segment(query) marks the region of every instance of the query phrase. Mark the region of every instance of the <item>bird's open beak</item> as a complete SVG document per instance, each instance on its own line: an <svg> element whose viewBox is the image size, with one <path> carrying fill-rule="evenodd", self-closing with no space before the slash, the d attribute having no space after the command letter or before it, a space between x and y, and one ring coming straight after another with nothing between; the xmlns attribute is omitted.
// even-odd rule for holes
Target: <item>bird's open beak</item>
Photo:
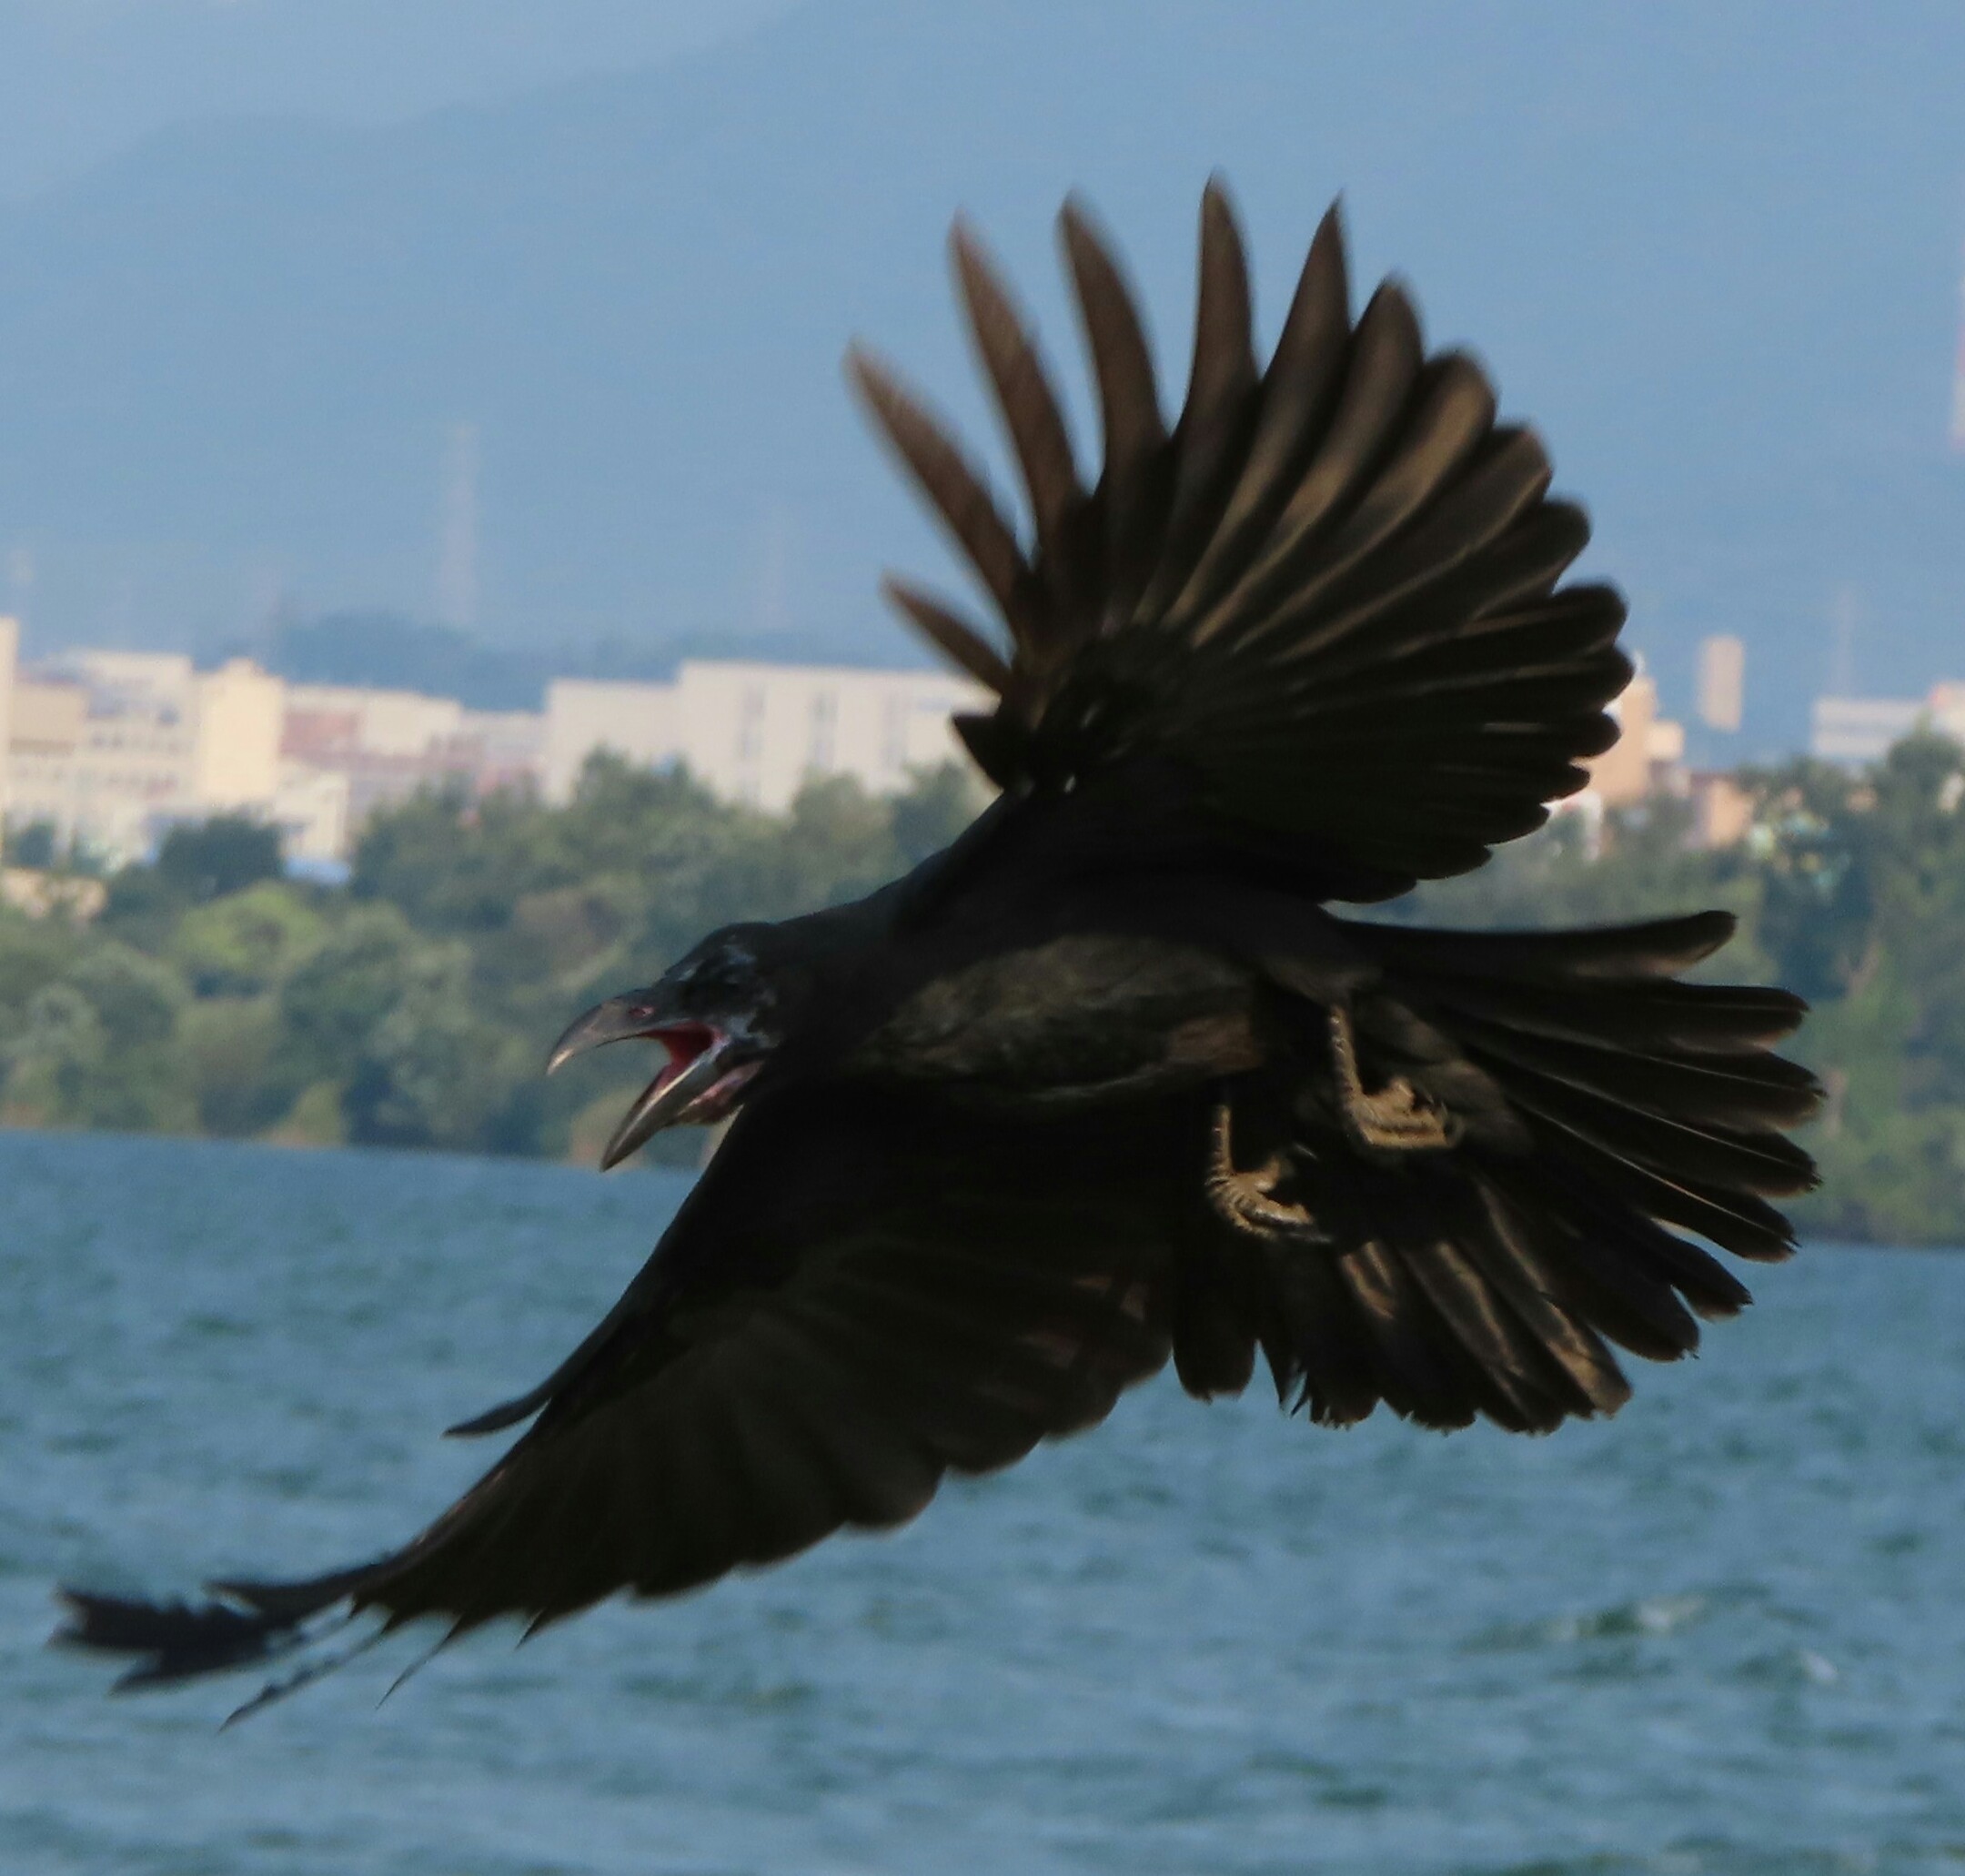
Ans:
<svg viewBox="0 0 1965 1876"><path fill-rule="evenodd" d="M638 1038L660 1042L668 1053L668 1061L630 1108L608 1143L600 1163L604 1171L621 1162L656 1133L674 1125L708 1124L722 1119L762 1062L749 1047L749 1035L703 1021L665 1016L647 993L613 998L583 1014L564 1033L549 1056L548 1075L579 1054L616 1042Z"/></svg>

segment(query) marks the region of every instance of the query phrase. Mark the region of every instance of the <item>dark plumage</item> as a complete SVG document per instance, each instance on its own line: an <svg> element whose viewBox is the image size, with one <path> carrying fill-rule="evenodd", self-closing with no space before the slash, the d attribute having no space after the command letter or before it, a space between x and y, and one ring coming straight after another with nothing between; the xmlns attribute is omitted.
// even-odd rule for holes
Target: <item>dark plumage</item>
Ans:
<svg viewBox="0 0 1965 1876"><path fill-rule="evenodd" d="M1001 615L1008 643L913 585L889 584L904 616L1000 701L958 728L1001 798L954 846L866 901L792 922L715 933L659 982L580 1018L554 1058L630 1036L661 1040L671 1059L621 1125L607 1164L674 1121L735 1117L722 1148L615 1310L540 1387L457 1431L532 1424L477 1486L401 1551L309 1582L219 1584L204 1609L73 1595L69 1639L136 1659L133 1679L170 1679L266 1657L337 1606L467 1629L499 1615L544 1623L624 1589L656 1597L791 1555L841 1526L888 1527L915 1515L947 1471L983 1472L1094 1421L1170 1357L1193 1394L1239 1391L1262 1357L1284 1401L1330 1425L1357 1421L1380 1402L1431 1427L1488 1418L1524 1432L1617 1408L1628 1392L1611 1346L1669 1360L1748 1296L1697 1237L1747 1259L1786 1256L1790 1230L1768 1201L1810 1184L1810 1161L1783 1136L1816 1103L1811 1077L1768 1052L1803 1012L1784 992L1680 981L1730 933L1719 913L1611 931L1475 934L1362 924L1324 910L1468 870L1541 822L1616 734L1605 708L1629 679L1612 589L1556 583L1587 536L1533 431L1496 422L1493 388L1466 355L1427 353L1404 289L1384 285L1353 324L1336 211L1318 229L1272 358L1258 369L1241 239L1224 192L1204 200L1196 343L1184 407L1169 429L1134 302L1091 218L1069 204L1060 227L1093 358L1105 466L1087 490L1047 375L1012 298L965 227L953 238L959 287L1029 494L1033 547L915 397L857 348L852 380Z"/></svg>

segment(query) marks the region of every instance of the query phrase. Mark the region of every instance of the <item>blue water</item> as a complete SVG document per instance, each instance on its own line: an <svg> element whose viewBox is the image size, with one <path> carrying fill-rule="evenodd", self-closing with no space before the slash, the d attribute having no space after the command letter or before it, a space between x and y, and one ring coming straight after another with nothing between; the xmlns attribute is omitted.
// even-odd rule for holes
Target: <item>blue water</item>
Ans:
<svg viewBox="0 0 1965 1876"><path fill-rule="evenodd" d="M1756 1277L1761 1306L1713 1333L1705 1360L1645 1371L1624 1417L1535 1443L1479 1431L1443 1440L1387 1421L1339 1436L1283 1420L1262 1400L1202 1409L1164 1381L1130 1398L1106 1427L987 1482L953 1488L908 1532L853 1540L664 1609L610 1607L517 1649L495 1631L440 1657L378 1708L410 1638L221 1736L215 1725L250 1681L111 1700L100 1664L44 1647L56 1578L176 1589L217 1570L317 1568L377 1550L441 1505L488 1455L433 1437L441 1425L538 1378L613 1297L682 1191L680 1181L508 1164L16 1134L0 1136L6 1228L0 1252L0 1871L166 1876L572 1876L572 1872L1279 1871L1705 1876L1965 1871L1965 1257L1827 1249Z"/></svg>

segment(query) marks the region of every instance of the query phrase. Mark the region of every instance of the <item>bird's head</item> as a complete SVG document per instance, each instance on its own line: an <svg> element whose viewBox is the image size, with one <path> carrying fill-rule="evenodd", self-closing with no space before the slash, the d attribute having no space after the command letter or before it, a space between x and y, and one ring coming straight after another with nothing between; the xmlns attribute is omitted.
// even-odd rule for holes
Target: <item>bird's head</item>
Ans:
<svg viewBox="0 0 1965 1876"><path fill-rule="evenodd" d="M650 986L610 999L578 1017L558 1041L546 1065L549 1075L577 1055L608 1044L636 1038L660 1043L668 1054L663 1066L626 1113L602 1154L602 1170L620 1163L659 1131L674 1125L715 1123L730 1114L781 1037L780 1002L767 962L775 929L765 925L734 925L710 935Z"/></svg>

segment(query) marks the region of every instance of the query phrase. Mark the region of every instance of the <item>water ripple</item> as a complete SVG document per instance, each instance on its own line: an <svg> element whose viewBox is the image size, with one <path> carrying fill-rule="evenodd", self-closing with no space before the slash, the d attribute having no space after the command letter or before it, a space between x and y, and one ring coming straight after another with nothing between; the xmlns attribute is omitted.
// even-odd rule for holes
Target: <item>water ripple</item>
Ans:
<svg viewBox="0 0 1965 1876"><path fill-rule="evenodd" d="M683 1187L672 1176L601 1180L549 1166L0 1135L9 1308L0 1318L0 1871L50 1876L739 1876L1006 1870L1022 1876L1960 1876L1965 1870L1965 1497L1957 1487L1965 1412L1965 1259L1824 1251L1760 1278L1756 1309L1713 1332L1705 1360L1638 1374L1638 1399L1617 1422L1520 1442L1484 1431L1444 1441L1388 1423L1335 1437L1249 1402L1201 1411L1164 1384L1125 1402L1109 1427L995 1478L952 1488L917 1527L886 1540L854 1540L660 1609L610 1605L514 1652L498 1630L441 1655L378 1711L375 1703L418 1637L218 1739L223 1689L111 1702L96 1666L45 1649L49 1584L66 1577L176 1589L225 1568L305 1568L372 1552L438 1507L482 1462L435 1429L549 1369L630 1276Z"/></svg>

